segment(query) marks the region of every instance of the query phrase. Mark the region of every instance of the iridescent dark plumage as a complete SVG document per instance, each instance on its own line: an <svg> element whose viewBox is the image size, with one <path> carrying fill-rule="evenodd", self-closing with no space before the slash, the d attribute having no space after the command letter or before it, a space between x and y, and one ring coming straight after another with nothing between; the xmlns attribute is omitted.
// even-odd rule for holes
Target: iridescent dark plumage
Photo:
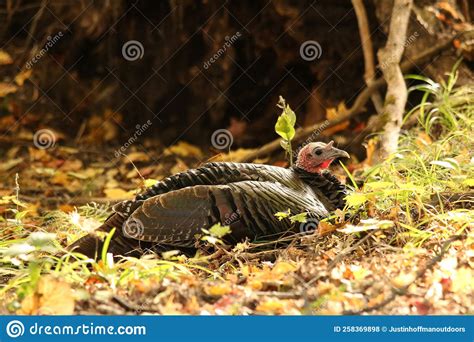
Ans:
<svg viewBox="0 0 474 342"><path fill-rule="evenodd" d="M116 231L113 237L108 251L116 255L138 254L147 249L192 248L196 241L195 236L202 233L202 228L208 228L218 222L231 227L231 233L224 238L227 243L235 243L246 239L276 239L295 227L286 220L279 221L274 214L290 209L292 213L306 212L308 218L316 221L328 216L331 211L344 206L345 187L325 169L336 158L349 156L346 152L333 148L332 142L328 144L320 143L312 143L305 146L298 155L296 166L292 168L284 168L259 164L241 163L208 163L199 168L174 175L164 179L137 196L135 200L122 202L113 207L114 212L97 230L108 232L115 227ZM96 235L89 235L80 239L71 246L72 250L94 257L100 250L102 243Z"/></svg>

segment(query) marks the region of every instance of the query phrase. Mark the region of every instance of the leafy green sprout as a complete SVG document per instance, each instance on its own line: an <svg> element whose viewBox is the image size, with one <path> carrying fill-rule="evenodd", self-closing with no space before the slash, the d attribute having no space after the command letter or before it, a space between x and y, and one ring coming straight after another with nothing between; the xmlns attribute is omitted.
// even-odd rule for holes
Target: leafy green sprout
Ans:
<svg viewBox="0 0 474 342"><path fill-rule="evenodd" d="M283 97L280 96L277 106L282 109L282 112L278 118L275 127L275 132L280 135L282 139L280 143L282 147L286 152L289 157L290 166L294 165L293 164L293 158L292 141L295 135L296 114L294 112L286 102Z"/></svg>

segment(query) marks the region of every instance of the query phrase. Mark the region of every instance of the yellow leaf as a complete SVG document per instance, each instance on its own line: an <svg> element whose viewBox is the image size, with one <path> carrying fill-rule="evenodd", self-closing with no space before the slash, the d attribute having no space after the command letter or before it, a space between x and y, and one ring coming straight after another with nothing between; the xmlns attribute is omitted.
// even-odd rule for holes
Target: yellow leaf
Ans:
<svg viewBox="0 0 474 342"><path fill-rule="evenodd" d="M0 50L0 65L5 65L12 64L13 62L13 60L11 56L6 52L4 50Z"/></svg>
<svg viewBox="0 0 474 342"><path fill-rule="evenodd" d="M248 149L240 148L236 150L232 150L226 153L221 153L213 157L211 161L238 161L245 157L250 153L251 153L257 150L258 149Z"/></svg>
<svg viewBox="0 0 474 342"><path fill-rule="evenodd" d="M31 77L32 71L32 69L25 69L15 76L14 80L17 85L19 86L23 86L25 80L26 80Z"/></svg>
<svg viewBox="0 0 474 342"><path fill-rule="evenodd" d="M367 277L370 273L370 271L369 271L363 267L356 265L354 265L350 267L355 280L360 281Z"/></svg>
<svg viewBox="0 0 474 342"><path fill-rule="evenodd" d="M152 179L145 179L144 184L144 186L148 188L149 187L150 187L156 184L157 182L158 184L158 180Z"/></svg>
<svg viewBox="0 0 474 342"><path fill-rule="evenodd" d="M256 311L263 313L266 313L281 314L285 312L285 303L280 300L276 299L271 299L273 300L268 300L259 304L256 308Z"/></svg>
<svg viewBox="0 0 474 342"><path fill-rule="evenodd" d="M35 315L70 315L74 313L75 301L73 296L73 292L69 284L63 281L58 280L51 276L44 276L39 279L35 291L23 299L21 308L17 312L18 314Z"/></svg>
<svg viewBox="0 0 474 342"><path fill-rule="evenodd" d="M261 280L257 279L252 279L247 282L249 287L254 290L260 291L263 287L263 284Z"/></svg>
<svg viewBox="0 0 474 342"><path fill-rule="evenodd" d="M107 198L112 199L121 199L119 200L125 199L132 198L134 197L130 195L130 193L122 189L118 188L113 188L109 189L104 189L104 192Z"/></svg>
<svg viewBox="0 0 474 342"><path fill-rule="evenodd" d="M127 154L127 160L134 162L146 162L150 161L150 159L149 155L143 152L133 152L129 154Z"/></svg>
<svg viewBox="0 0 474 342"><path fill-rule="evenodd" d="M356 207L363 204L368 201L368 196L362 193L357 193L356 192L349 194L346 198L347 204L351 207Z"/></svg>
<svg viewBox="0 0 474 342"><path fill-rule="evenodd" d="M467 267L463 267L458 269L454 278L452 288L453 293L460 293L471 294L474 290L474 274L473 270Z"/></svg>
<svg viewBox="0 0 474 342"><path fill-rule="evenodd" d="M16 92L18 88L14 85L9 83L4 82L0 82L0 98L4 97L9 94L11 93L15 93Z"/></svg>
<svg viewBox="0 0 474 342"><path fill-rule="evenodd" d="M83 166L83 164L81 160L77 159L67 159L61 166L61 170L66 171L79 171Z"/></svg>
<svg viewBox="0 0 474 342"><path fill-rule="evenodd" d="M95 177L96 175L101 174L103 173L103 169L89 168L87 168L87 169L76 172L72 171L68 172L68 175L81 180L90 179Z"/></svg>
<svg viewBox="0 0 474 342"><path fill-rule="evenodd" d="M201 150L197 147L188 143L183 141L179 141L178 143L166 149L164 152L165 155L168 155L172 154L177 155L181 157L191 157L202 158L203 154Z"/></svg>
<svg viewBox="0 0 474 342"><path fill-rule="evenodd" d="M401 274L391 280L392 285L396 288L400 289L409 286L416 279L416 275L413 273L401 273Z"/></svg>
<svg viewBox="0 0 474 342"><path fill-rule="evenodd" d="M221 283L213 285L209 285L204 288L206 294L210 296L222 296L230 293L231 291L231 287L226 283Z"/></svg>
<svg viewBox="0 0 474 342"><path fill-rule="evenodd" d="M462 184L470 187L474 187L474 179L470 178L472 179L465 179L462 183Z"/></svg>
<svg viewBox="0 0 474 342"><path fill-rule="evenodd" d="M272 272L273 274L282 275L286 274L290 272L296 271L297 267L294 265L290 263L286 262L279 262L273 267Z"/></svg>
<svg viewBox="0 0 474 342"><path fill-rule="evenodd" d="M344 102L342 102L338 104L337 108L328 108L326 111L326 119L330 121L336 119L340 116L347 112L347 109ZM330 128L326 129L324 134L327 135L332 135L345 129L349 126L349 120L347 120Z"/></svg>
<svg viewBox="0 0 474 342"><path fill-rule="evenodd" d="M66 173L59 171L57 171L51 180L52 185L53 184L60 185L66 185L70 182Z"/></svg>
<svg viewBox="0 0 474 342"><path fill-rule="evenodd" d="M392 182L377 181L373 182L365 183L364 186L365 188L373 190L385 189L388 188L393 187L394 184Z"/></svg>

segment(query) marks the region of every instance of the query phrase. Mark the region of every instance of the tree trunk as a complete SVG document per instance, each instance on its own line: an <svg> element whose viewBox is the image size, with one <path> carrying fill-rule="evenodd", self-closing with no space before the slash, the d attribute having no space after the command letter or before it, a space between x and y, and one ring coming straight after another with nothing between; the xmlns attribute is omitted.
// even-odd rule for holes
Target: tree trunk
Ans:
<svg viewBox="0 0 474 342"><path fill-rule="evenodd" d="M407 98L407 90L405 82L400 66L400 62L403 55L407 30L412 4L412 0L395 0L394 3L387 42L385 47L379 50L378 55L380 65L385 79L387 83L387 89L382 117L384 124L384 133L382 140L380 154L382 158L386 157L390 154L395 152L398 146L398 140Z"/></svg>

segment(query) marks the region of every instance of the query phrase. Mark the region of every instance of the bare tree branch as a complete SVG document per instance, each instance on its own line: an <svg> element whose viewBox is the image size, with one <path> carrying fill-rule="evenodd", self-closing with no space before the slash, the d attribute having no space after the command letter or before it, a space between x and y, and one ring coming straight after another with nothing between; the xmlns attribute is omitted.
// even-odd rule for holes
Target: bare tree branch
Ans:
<svg viewBox="0 0 474 342"><path fill-rule="evenodd" d="M356 15L358 23L361 42L364 58L365 71L364 78L367 86L370 87L376 78L375 67L374 55L373 50L373 46L370 34L369 25L365 8L362 0L352 0L352 2ZM373 103L376 110L379 114L382 112L383 106L381 95L376 90L371 96L372 103Z"/></svg>

